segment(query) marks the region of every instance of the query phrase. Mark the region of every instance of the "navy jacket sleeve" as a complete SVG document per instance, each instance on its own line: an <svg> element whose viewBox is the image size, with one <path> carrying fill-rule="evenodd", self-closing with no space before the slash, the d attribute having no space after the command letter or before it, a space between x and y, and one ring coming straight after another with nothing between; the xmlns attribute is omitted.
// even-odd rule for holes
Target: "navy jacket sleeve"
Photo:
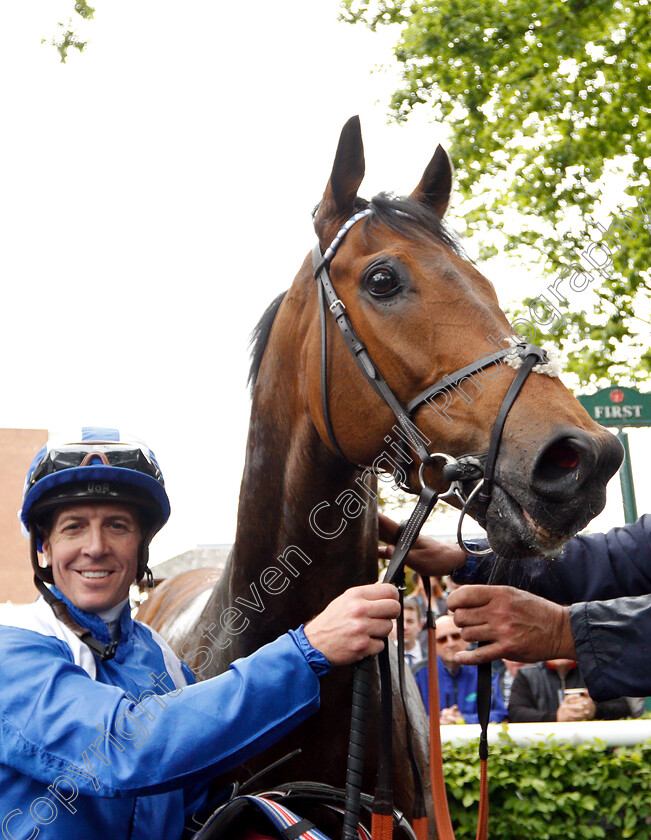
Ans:
<svg viewBox="0 0 651 840"><path fill-rule="evenodd" d="M520 561L504 561L490 554L479 562L470 556L466 565L453 574L453 578L460 583L486 583L495 563L499 564L494 580L529 591L558 603L569 604L581 601L608 600L624 596L651 594L651 514L645 514L635 523L615 528L604 534L595 534L575 537L568 542L557 559L528 558ZM477 547L486 547L485 543L478 543Z"/></svg>
<svg viewBox="0 0 651 840"><path fill-rule="evenodd" d="M558 560L545 561L535 560L525 561L525 569L530 582L524 588L558 603L571 604L580 601L610 600L624 596L647 595L651 593L651 515L647 514L634 523L613 529L606 533L576 537L568 542ZM512 573L517 584L517 570Z"/></svg>
<svg viewBox="0 0 651 840"><path fill-rule="evenodd" d="M651 515L645 514L637 522L613 529L606 533L576 537L568 542L557 560L533 558L508 565L490 555L482 562L471 561L454 577L460 582L486 583L493 562L500 565L497 582L527 590L558 603L571 604L571 624L580 668L589 691L595 702L622 696L651 696L651 675L647 666L651 639Z"/></svg>
<svg viewBox="0 0 651 840"><path fill-rule="evenodd" d="M642 697L651 695L651 670L648 665L651 652L651 595L622 598L604 601L580 602L570 607L570 620L580 668L586 684L593 699L598 702L622 696Z"/></svg>

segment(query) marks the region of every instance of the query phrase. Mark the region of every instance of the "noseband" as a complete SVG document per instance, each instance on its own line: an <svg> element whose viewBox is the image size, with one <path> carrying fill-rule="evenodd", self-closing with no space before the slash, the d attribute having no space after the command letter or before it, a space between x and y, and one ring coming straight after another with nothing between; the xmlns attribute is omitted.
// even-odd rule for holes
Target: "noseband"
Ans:
<svg viewBox="0 0 651 840"><path fill-rule="evenodd" d="M327 383L327 335L326 306L330 310L350 352L365 378L395 415L401 430L420 459L419 478L423 492L426 488L424 475L425 467L440 459L444 460L443 475L451 483L447 495L454 495L462 506L457 535L460 546L466 549L461 533L463 520L470 504L476 500L481 510L486 511L492 497L495 469L504 427L508 414L529 374L538 365L547 364L549 360L545 350L534 345L522 342L483 357L436 382L420 393L405 406L400 402L386 382L364 344L355 331L345 306L336 293L329 272L331 262L349 230L359 221L374 213L371 206L354 215L343 225L323 255L318 241L312 252L314 275L318 282L321 335L321 389L323 417L330 443L336 453L344 460L361 470L366 468L349 460L340 448L335 435L330 416ZM483 467L477 459L471 456L454 457L445 453L431 453L418 433L413 418L418 409L441 392L468 377L514 355L518 357L518 371L505 396L494 423ZM396 472L407 474L407 465L411 462L404 439L400 438L398 445L401 451ZM397 482L405 492L416 492L394 473ZM463 481L475 481L475 488L466 495ZM436 493L432 506L438 497Z"/></svg>

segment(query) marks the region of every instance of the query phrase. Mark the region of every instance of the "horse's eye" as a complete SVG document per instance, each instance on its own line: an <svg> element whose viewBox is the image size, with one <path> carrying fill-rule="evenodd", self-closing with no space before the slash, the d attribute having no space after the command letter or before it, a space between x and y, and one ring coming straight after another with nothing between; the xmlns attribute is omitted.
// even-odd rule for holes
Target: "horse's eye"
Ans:
<svg viewBox="0 0 651 840"><path fill-rule="evenodd" d="M374 270L366 277L366 287L372 296L380 298L385 298L393 296L401 289L402 285L400 281L392 269L386 267L382 267Z"/></svg>

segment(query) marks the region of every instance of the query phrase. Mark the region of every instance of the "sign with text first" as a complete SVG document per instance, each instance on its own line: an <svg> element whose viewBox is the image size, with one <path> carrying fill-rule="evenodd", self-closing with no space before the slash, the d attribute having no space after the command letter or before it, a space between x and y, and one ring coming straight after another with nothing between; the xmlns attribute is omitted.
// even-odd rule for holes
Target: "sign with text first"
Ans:
<svg viewBox="0 0 651 840"><path fill-rule="evenodd" d="M613 386L601 390L590 396L579 395L578 399L593 419L601 425L608 426L651 426L651 393L642 393L633 388Z"/></svg>

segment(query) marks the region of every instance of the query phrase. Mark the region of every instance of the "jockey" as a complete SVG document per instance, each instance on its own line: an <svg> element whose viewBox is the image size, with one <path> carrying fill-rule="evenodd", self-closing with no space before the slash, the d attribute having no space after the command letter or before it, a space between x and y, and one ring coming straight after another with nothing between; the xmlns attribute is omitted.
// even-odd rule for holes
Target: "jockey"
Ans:
<svg viewBox="0 0 651 840"><path fill-rule="evenodd" d="M85 428L73 443L49 442L36 456L28 472L20 518L30 538L32 564L40 596L33 604L5 607L0 613L0 821L3 837L24 840L46 837L140 838L174 840L182 836L185 819L205 803L210 780L271 745L319 707L319 677L333 665L348 664L379 651L399 611L396 588L384 583L349 589L306 625L292 630L250 656L234 662L226 673L200 683L154 631L132 620L127 596L131 584L150 574L147 563L149 542L170 516L170 507L160 468L152 452L143 443L110 429Z"/></svg>

